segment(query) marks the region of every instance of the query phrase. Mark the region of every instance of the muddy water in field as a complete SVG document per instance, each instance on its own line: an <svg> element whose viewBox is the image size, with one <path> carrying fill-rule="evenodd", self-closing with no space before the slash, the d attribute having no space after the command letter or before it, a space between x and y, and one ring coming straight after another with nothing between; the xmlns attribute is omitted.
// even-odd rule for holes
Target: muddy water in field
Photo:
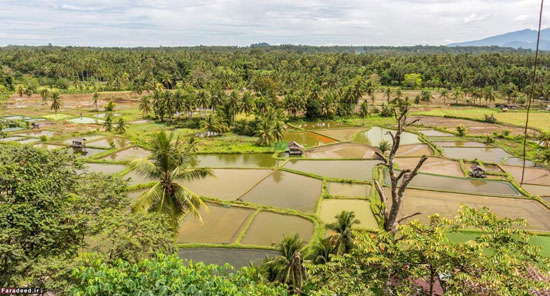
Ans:
<svg viewBox="0 0 550 296"><path fill-rule="evenodd" d="M515 157L509 157L505 162L506 164L513 165L523 165L523 159L522 159ZM536 165L532 161L526 160L525 164L530 167L534 167Z"/></svg>
<svg viewBox="0 0 550 296"><path fill-rule="evenodd" d="M196 155L193 165L195 167L227 168L268 168L277 166L279 160L273 159L272 154L254 153L252 154L200 154Z"/></svg>
<svg viewBox="0 0 550 296"><path fill-rule="evenodd" d="M215 243L228 244L233 242L237 237L240 231L249 217L255 211L252 209L237 207L227 207L211 204L207 204L208 210L204 208L200 209L200 214L203 220L202 223L199 219L192 215L187 216L179 229L176 242L180 243Z"/></svg>
<svg viewBox="0 0 550 296"><path fill-rule="evenodd" d="M397 151L397 156L420 156L425 155L429 156L434 154L432 149L431 149L429 145L425 144L410 144L406 145L401 145Z"/></svg>
<svg viewBox="0 0 550 296"><path fill-rule="evenodd" d="M418 131L421 133L425 135L425 136L436 137L441 137L454 136L453 134L439 131L437 130L431 129L427 129L429 130L424 130Z"/></svg>
<svg viewBox="0 0 550 296"><path fill-rule="evenodd" d="M341 141L351 141L357 133L358 133L365 130L365 128L338 128L340 129L335 129L317 130L316 132L338 140Z"/></svg>
<svg viewBox="0 0 550 296"><path fill-rule="evenodd" d="M462 204L472 207L479 208L486 206L492 211L500 217L517 218L525 218L529 224L526 228L531 230L542 231L550 231L550 219L547 218L550 214L550 210L537 201L525 199L503 198L437 192L433 192L411 189L407 189L405 193L401 210L399 216L402 217L418 212L422 214L411 219L418 219L425 223L429 221L427 216L437 213L446 218L452 218L457 215L458 210Z"/></svg>
<svg viewBox="0 0 550 296"><path fill-rule="evenodd" d="M461 169L458 161L441 158L431 157L425 161L420 170L422 172L437 174L453 176L460 177L464 177L464 174ZM400 169L414 169L420 159L421 158L395 158L395 161L398 165Z"/></svg>
<svg viewBox="0 0 550 296"><path fill-rule="evenodd" d="M259 213L252 222L241 242L242 244L249 245L255 245L272 246L273 244L280 243L285 235L287 236L293 233L298 233L303 240L308 241L313 234L314 226L312 222L306 219L300 217L280 214L265 211Z"/></svg>
<svg viewBox="0 0 550 296"><path fill-rule="evenodd" d="M357 197L364 198L369 195L370 189L369 185L356 184L344 183L336 183L330 182L332 183L328 183L328 194L336 196Z"/></svg>
<svg viewBox="0 0 550 296"><path fill-rule="evenodd" d="M314 213L317 202L321 195L322 181L312 178L282 171L276 171L256 186L242 197L241 200L252 203L264 204L276 207L293 209L305 212Z"/></svg>
<svg viewBox="0 0 550 296"><path fill-rule="evenodd" d="M374 216L370 208L370 201L366 200L357 200L335 199L324 199L321 204L319 215L321 219L326 223L331 223L336 222L335 216L339 215L343 211L353 211L360 224L354 225L357 227L372 229L377 229L378 225Z"/></svg>
<svg viewBox="0 0 550 296"><path fill-rule="evenodd" d="M330 143L336 142L336 140L330 138L322 135L310 132L296 131L288 131L283 136L282 141L288 142L295 141L301 145L310 146L318 146Z"/></svg>
<svg viewBox="0 0 550 296"><path fill-rule="evenodd" d="M530 193L533 194L543 197L550 197L550 186L534 185L527 184L523 184L522 187Z"/></svg>
<svg viewBox="0 0 550 296"><path fill-rule="evenodd" d="M147 158L152 154L151 151L135 146L137 147L132 147L113 153L101 158L101 159L117 161L128 161L138 159L143 159Z"/></svg>
<svg viewBox="0 0 550 296"><path fill-rule="evenodd" d="M409 184L410 186L430 189L437 190L470 193L476 193L494 195L521 196L521 195L509 182L503 181L498 181L482 179L473 179L439 176L423 174L418 174Z"/></svg>
<svg viewBox="0 0 550 296"><path fill-rule="evenodd" d="M221 266L227 263L236 268L247 267L251 264L254 265L260 265L265 257L275 257L279 255L278 251L259 249L237 248L182 248L178 250L178 252L180 258L193 261L194 262L202 262L206 264L215 264Z"/></svg>
<svg viewBox="0 0 550 296"><path fill-rule="evenodd" d="M445 141L435 142L435 144L441 147L472 147L485 148L489 147L488 145L483 143L470 141L463 141L457 140L459 141Z"/></svg>
<svg viewBox="0 0 550 296"><path fill-rule="evenodd" d="M524 183L550 186L550 170L543 168L533 168L529 167L525 169ZM517 181L520 182L522 175L522 166L515 166L503 165L504 169L512 174Z"/></svg>
<svg viewBox="0 0 550 296"><path fill-rule="evenodd" d="M200 196L212 197L224 200L234 200L241 196L245 191L249 189L272 172L271 170L239 169L213 169L212 171L214 175L201 179L190 181L177 181L180 183L191 191Z"/></svg>
<svg viewBox="0 0 550 296"><path fill-rule="evenodd" d="M375 160L289 160L283 167L294 170L306 172L326 177L335 178L359 180L367 180L372 178L372 174L373 168L381 161Z"/></svg>
<svg viewBox="0 0 550 296"><path fill-rule="evenodd" d="M90 147L84 148L74 148L70 147L66 150L71 154L75 154L80 157L89 157L99 153L105 152L107 150L92 148L88 148Z"/></svg>
<svg viewBox="0 0 550 296"><path fill-rule="evenodd" d="M304 152L304 157L309 158L375 158L375 152L377 149L365 144L353 143L340 143L338 144L328 145L311 149Z"/></svg>
<svg viewBox="0 0 550 296"><path fill-rule="evenodd" d="M311 122L299 124L295 125L299 128L306 129L304 130L322 129L326 129L337 128L346 127L347 125L340 122L328 121L326 122Z"/></svg>
<svg viewBox="0 0 550 296"><path fill-rule="evenodd" d="M84 171L91 173L99 173L108 174L106 175L117 173L125 169L127 167L123 165L113 164L109 164L91 163L87 163L86 162Z"/></svg>
<svg viewBox="0 0 550 296"><path fill-rule="evenodd" d="M392 141L391 136L386 132L392 132L394 135L396 131L378 127L373 127L367 131L359 133L354 137L353 141L356 142L365 143L377 147L379 146L380 142L385 141L389 142L391 145ZM401 145L413 144L417 144L421 143L417 135L412 133L406 132L401 133Z"/></svg>
<svg viewBox="0 0 550 296"><path fill-rule="evenodd" d="M119 137L108 137L92 142L87 142L87 145L90 146L104 148L108 149L117 148L122 148L126 147L131 144L130 143L127 139Z"/></svg>
<svg viewBox="0 0 550 296"><path fill-rule="evenodd" d="M16 134L19 136L26 136L37 137L44 136L51 137L55 135L56 134L52 131L44 130L36 130L34 131L29 131L24 133Z"/></svg>
<svg viewBox="0 0 550 296"><path fill-rule="evenodd" d="M499 163L511 155L502 149L498 148L472 148L450 147L443 147L444 155L450 158L472 160L476 159L480 160L484 162Z"/></svg>

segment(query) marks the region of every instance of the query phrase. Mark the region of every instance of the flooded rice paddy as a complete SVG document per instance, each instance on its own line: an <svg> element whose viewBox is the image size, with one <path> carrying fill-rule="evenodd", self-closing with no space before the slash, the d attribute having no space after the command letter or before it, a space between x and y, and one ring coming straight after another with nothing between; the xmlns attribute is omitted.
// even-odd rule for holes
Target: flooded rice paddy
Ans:
<svg viewBox="0 0 550 296"><path fill-rule="evenodd" d="M1 137L0 142L10 142L19 141L25 138L23 137L17 136L14 136L10 137L2 138Z"/></svg>
<svg viewBox="0 0 550 296"><path fill-rule="evenodd" d="M118 161L129 161L137 159L144 159L148 158L151 154L151 152L150 151L137 146L136 146L118 151L103 157L101 159L107 160Z"/></svg>
<svg viewBox="0 0 550 296"><path fill-rule="evenodd" d="M154 179L148 178L148 177L134 170L135 171L131 171L125 175L124 175L123 179L129 180L128 181L128 185L131 186L153 182L156 180Z"/></svg>
<svg viewBox="0 0 550 296"><path fill-rule="evenodd" d="M251 264L253 265L262 264L264 257L274 257L279 255L278 251L259 249L237 248L180 248L178 252L179 257L183 259L190 260L194 262L203 262L206 264L215 264L221 266L227 263L238 269L242 267L247 267Z"/></svg>
<svg viewBox="0 0 550 296"><path fill-rule="evenodd" d="M38 144L33 145L33 147L40 148L48 150L53 150L63 148L67 147L66 146L53 144L40 143Z"/></svg>
<svg viewBox="0 0 550 296"><path fill-rule="evenodd" d="M92 148L88 147L84 148L78 148L68 147L67 150L69 154L74 154L80 157L89 157L106 151L107 150Z"/></svg>
<svg viewBox="0 0 550 296"><path fill-rule="evenodd" d="M195 157L195 161L192 165L195 167L224 168L267 168L276 167L278 164L278 159L273 158L271 154L257 153L252 154L200 154Z"/></svg>
<svg viewBox="0 0 550 296"><path fill-rule="evenodd" d="M537 195L541 197L550 197L550 186L536 185L527 184L523 184L522 187L530 193L533 194Z"/></svg>
<svg viewBox="0 0 550 296"><path fill-rule="evenodd" d="M525 169L524 179L524 183L530 184L550 186L550 170L543 168L533 168L529 167ZM517 181L520 182L522 177L522 166L517 166L503 165L503 168L507 171L512 174ZM549 194L550 196L550 191Z"/></svg>
<svg viewBox="0 0 550 296"><path fill-rule="evenodd" d="M95 140L87 142L87 146L103 148L107 149L118 148L124 148L130 145L130 143L127 139L119 137L107 137L96 140Z"/></svg>
<svg viewBox="0 0 550 296"><path fill-rule="evenodd" d="M364 198L368 196L370 191L370 186L361 184L341 183L334 183L332 182L327 184L328 190L328 195L338 196L351 197Z"/></svg>
<svg viewBox="0 0 550 296"><path fill-rule="evenodd" d="M117 164L111 164L91 163L87 163L83 166L85 166L84 171L91 173L102 173L107 175L112 174L114 174L120 172L125 169L126 169L126 166Z"/></svg>
<svg viewBox="0 0 550 296"><path fill-rule="evenodd" d="M345 142L353 140L356 134L360 132L365 130L366 129L361 127L359 128L343 128L335 129L317 130L316 132L337 140Z"/></svg>
<svg viewBox="0 0 550 296"><path fill-rule="evenodd" d="M508 198L503 198L441 192L436 194L432 192L412 189L408 189L403 200L402 209L400 213L400 218L417 212L421 213L420 217L416 216L411 219L417 219L425 223L429 221L427 216L437 213L446 218L454 218L457 214L458 210L462 204L476 208L487 207L501 217L516 218L525 218L529 225L526 229L538 231L550 231L550 210L535 200Z"/></svg>
<svg viewBox="0 0 550 296"><path fill-rule="evenodd" d="M325 199L321 202L321 206L319 215L321 219L326 223L332 223L336 221L335 217L343 211L354 211L356 218L360 222L357 226L362 228L373 229L377 229L378 225L376 220L370 208L370 201L366 200L350 199L352 200L340 199Z"/></svg>
<svg viewBox="0 0 550 296"><path fill-rule="evenodd" d="M300 160L290 159L284 166L284 168L310 173L325 177L342 179L361 180L371 180L373 168L381 161L375 160Z"/></svg>
<svg viewBox="0 0 550 296"><path fill-rule="evenodd" d="M429 145L425 144L409 144L405 145L401 145L397 151L397 156L420 156L425 155L429 156L434 154L432 149L431 149Z"/></svg>
<svg viewBox="0 0 550 296"><path fill-rule="evenodd" d="M282 171L276 171L261 182L240 198L243 201L251 203L263 204L283 208L293 209L309 213L314 213L317 202L321 195L322 183L320 180L300 175Z"/></svg>
<svg viewBox="0 0 550 296"><path fill-rule="evenodd" d="M439 131L437 130L431 129L427 129L429 130L420 130L419 132L426 136L433 137L443 137L454 136L453 134Z"/></svg>
<svg viewBox="0 0 550 296"><path fill-rule="evenodd" d="M357 133L352 141L368 144L377 147L379 146L380 142L385 141L391 144L392 142L391 136L386 133L391 132L395 134L396 131L378 127L373 127L368 130L363 132ZM413 144L417 144L421 143L417 135L412 133L407 132L403 132L401 136L401 145Z"/></svg>
<svg viewBox="0 0 550 296"><path fill-rule="evenodd" d="M375 152L377 149L365 144L353 143L340 143L338 144L327 145L310 149L304 152L304 158L341 158L343 159L348 158L375 158Z"/></svg>
<svg viewBox="0 0 550 296"><path fill-rule="evenodd" d="M465 177L460 165L459 161L442 158L430 157L424 163L420 170L420 172L461 177ZM413 169L421 158L414 158L396 158L395 161L400 169Z"/></svg>
<svg viewBox="0 0 550 296"><path fill-rule="evenodd" d="M470 193L474 194L476 193L481 194L511 196L522 196L514 187L511 183L505 181L501 181L482 179L460 178L431 175L420 173L410 182L410 186L435 190L446 191Z"/></svg>
<svg viewBox="0 0 550 296"><path fill-rule="evenodd" d="M331 143L338 142L336 140L322 135L317 133L300 131L288 131L283 136L282 141L286 142L290 142L294 141L302 145L313 147Z"/></svg>
<svg viewBox="0 0 550 296"><path fill-rule="evenodd" d="M435 142L436 145L442 147L472 147L485 148L489 147L488 145L480 142L479 142L456 140L457 141L445 141Z"/></svg>
<svg viewBox="0 0 550 296"><path fill-rule="evenodd" d="M443 150L446 157L457 159L463 159L472 160L477 159L486 162L495 163L499 163L503 161L507 158L512 156L501 148L473 148L451 147L443 147Z"/></svg>
<svg viewBox="0 0 550 296"><path fill-rule="evenodd" d="M272 170L242 169L211 169L213 175L205 178L191 181L177 181L182 185L197 195L215 198L223 200L235 200L263 179L273 172Z"/></svg>
<svg viewBox="0 0 550 296"><path fill-rule="evenodd" d="M203 208L199 211L203 221L190 214L186 217L179 229L176 241L179 243L209 243L228 244L233 242L238 236L248 218L254 213L253 209L231 206L233 207L226 207L213 204L207 204L208 208Z"/></svg>
<svg viewBox="0 0 550 296"><path fill-rule="evenodd" d="M285 235L287 236L293 233L298 233L303 240L309 241L313 234L314 230L314 226L312 222L304 218L264 211L262 211L255 217L240 243L247 245L253 245L272 246L277 243L280 243Z"/></svg>
<svg viewBox="0 0 550 296"><path fill-rule="evenodd" d="M22 133L16 134L19 136L23 136L38 137L42 136L51 137L55 135L56 133L52 131L46 130L35 130L33 131L29 131Z"/></svg>

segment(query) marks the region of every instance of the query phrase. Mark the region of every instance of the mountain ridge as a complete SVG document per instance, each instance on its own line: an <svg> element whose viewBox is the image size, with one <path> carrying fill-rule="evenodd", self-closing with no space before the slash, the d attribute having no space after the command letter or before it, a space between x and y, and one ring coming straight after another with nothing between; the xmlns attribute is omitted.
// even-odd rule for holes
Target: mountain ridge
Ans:
<svg viewBox="0 0 550 296"><path fill-rule="evenodd" d="M530 49L534 50L536 48L537 30L524 29L522 30L516 31L492 36L476 40L448 44L447 46L452 47L477 46L490 46L509 47L519 49L519 48L526 49ZM541 31L540 50L550 50L550 28L542 29Z"/></svg>

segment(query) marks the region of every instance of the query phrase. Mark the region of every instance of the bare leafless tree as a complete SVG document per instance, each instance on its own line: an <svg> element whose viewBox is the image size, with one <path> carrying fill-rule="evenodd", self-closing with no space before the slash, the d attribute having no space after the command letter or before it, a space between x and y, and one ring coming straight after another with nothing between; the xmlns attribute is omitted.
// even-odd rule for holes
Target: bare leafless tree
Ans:
<svg viewBox="0 0 550 296"><path fill-rule="evenodd" d="M382 205L379 206L379 216L384 220L384 229L389 232L396 233L399 223L404 220L421 213L415 213L399 219L397 219L402 202L404 193L408 185L417 174L423 163L427 160L427 156L423 155L413 170L408 169L404 169L400 171L396 171L394 165L394 160L400 145L401 136L405 127L409 126L417 122L419 119L407 122L408 106L400 106L394 108L394 116L397 121L398 126L395 134L391 132L386 132L392 137L392 147L388 156L383 155L382 153L376 152L377 157L384 162L383 164L388 170L391 183L391 206L389 203L384 191L378 181L375 179L375 187L379 195Z"/></svg>

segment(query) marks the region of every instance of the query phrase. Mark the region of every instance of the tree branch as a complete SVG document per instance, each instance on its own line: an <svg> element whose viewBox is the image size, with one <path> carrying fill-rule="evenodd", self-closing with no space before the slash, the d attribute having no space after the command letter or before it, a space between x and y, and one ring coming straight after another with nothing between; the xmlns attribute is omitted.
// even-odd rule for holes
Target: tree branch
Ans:
<svg viewBox="0 0 550 296"><path fill-rule="evenodd" d="M421 214L420 212L415 212L417 213L414 213L410 215L408 215L400 219L399 219L397 223L400 224L402 221L407 219Z"/></svg>

